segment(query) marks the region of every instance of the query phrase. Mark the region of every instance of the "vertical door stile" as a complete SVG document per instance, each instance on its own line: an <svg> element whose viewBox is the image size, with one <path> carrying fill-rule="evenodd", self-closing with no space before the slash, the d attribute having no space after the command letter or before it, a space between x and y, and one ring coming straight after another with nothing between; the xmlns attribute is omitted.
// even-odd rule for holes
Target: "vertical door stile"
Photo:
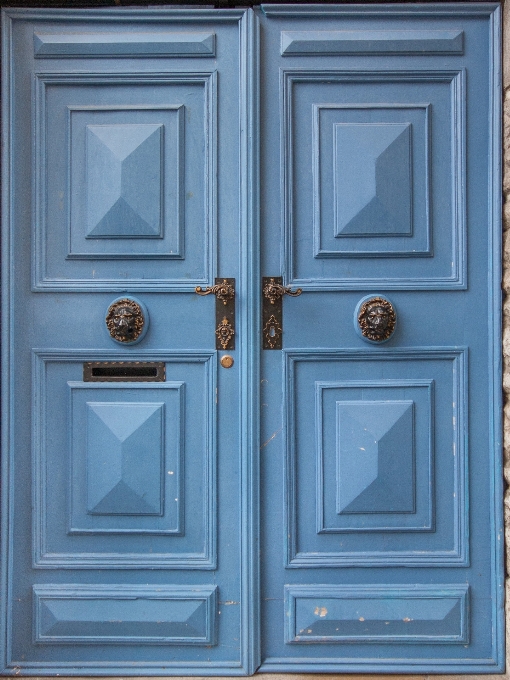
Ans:
<svg viewBox="0 0 510 680"><path fill-rule="evenodd" d="M240 392L242 401L241 408L242 435L240 452L245 476L241 488L242 515L247 520L243 522L242 547L244 556L243 595L247 605L244 609L242 627L243 643L242 648L247 656L246 667L253 674L260 665L260 514L260 461L259 457L260 439L260 356L259 298L256 286L260 276L260 228L259 211L260 189L259 183L260 159L259 119L260 113L259 65L260 37L258 17L251 11L246 13L241 36L241 60L240 77L242 96L240 100L242 125L240 150L241 174L241 224L242 244L240 265L241 287L239 318L239 332L241 339L241 359L242 363Z"/></svg>

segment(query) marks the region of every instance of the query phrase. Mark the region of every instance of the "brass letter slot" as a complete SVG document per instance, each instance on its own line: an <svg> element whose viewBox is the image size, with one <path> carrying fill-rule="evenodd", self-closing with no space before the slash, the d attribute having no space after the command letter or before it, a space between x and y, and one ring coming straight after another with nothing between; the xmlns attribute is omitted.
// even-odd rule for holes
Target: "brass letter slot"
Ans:
<svg viewBox="0 0 510 680"><path fill-rule="evenodd" d="M83 382L164 382L166 378L165 362L126 362L120 361L118 362L87 362L83 364Z"/></svg>

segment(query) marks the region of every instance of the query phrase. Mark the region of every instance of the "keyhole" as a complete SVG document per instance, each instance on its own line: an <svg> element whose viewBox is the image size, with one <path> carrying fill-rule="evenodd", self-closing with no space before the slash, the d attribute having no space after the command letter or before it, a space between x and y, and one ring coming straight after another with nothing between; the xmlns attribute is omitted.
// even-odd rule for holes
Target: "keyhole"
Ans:
<svg viewBox="0 0 510 680"><path fill-rule="evenodd" d="M274 327L271 327L269 330L269 336L271 337L275 337L276 333L276 331Z"/></svg>

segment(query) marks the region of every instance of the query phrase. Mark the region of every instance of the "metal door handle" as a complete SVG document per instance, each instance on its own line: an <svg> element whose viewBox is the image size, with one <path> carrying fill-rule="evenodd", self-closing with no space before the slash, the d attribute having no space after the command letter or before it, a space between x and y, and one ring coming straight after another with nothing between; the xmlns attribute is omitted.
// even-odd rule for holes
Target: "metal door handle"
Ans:
<svg viewBox="0 0 510 680"><path fill-rule="evenodd" d="M282 299L285 294L294 297L300 296L302 292L301 287L292 292L290 286L284 286L282 277L263 277L262 282L262 343L264 349L273 350L282 349L283 321L283 310Z"/></svg>
<svg viewBox="0 0 510 680"><path fill-rule="evenodd" d="M221 282L220 279L216 279L215 286L203 288L198 285L195 289L196 293L203 296L211 294L216 295L217 299L222 301L225 306L235 298L235 284L229 283L229 281L235 281L232 279L223 279Z"/></svg>
<svg viewBox="0 0 510 680"><path fill-rule="evenodd" d="M284 286L275 280L278 278L280 281L279 277L270 277L268 278L264 278L263 289L263 296L268 299L271 305L275 304L277 300L281 299L284 295L288 295L294 297L301 295L303 289L299 288L294 291L291 290L290 286Z"/></svg>
<svg viewBox="0 0 510 680"><path fill-rule="evenodd" d="M216 339L216 349L221 350L233 350L235 347L235 278L215 278L215 285L204 288L200 286L195 287L195 292L199 295L205 296L212 294L216 296L216 327L215 331Z"/></svg>

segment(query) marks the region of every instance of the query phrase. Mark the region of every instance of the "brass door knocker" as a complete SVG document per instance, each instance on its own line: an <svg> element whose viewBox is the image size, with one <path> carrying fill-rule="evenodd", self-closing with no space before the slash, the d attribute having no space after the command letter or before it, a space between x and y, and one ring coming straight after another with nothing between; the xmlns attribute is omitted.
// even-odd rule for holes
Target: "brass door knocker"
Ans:
<svg viewBox="0 0 510 680"><path fill-rule="evenodd" d="M129 344L139 342L147 332L149 319L147 310L144 304L135 298L129 297L122 297L113 301L108 308L106 315L105 322L111 338L115 341L124 344Z"/></svg>

